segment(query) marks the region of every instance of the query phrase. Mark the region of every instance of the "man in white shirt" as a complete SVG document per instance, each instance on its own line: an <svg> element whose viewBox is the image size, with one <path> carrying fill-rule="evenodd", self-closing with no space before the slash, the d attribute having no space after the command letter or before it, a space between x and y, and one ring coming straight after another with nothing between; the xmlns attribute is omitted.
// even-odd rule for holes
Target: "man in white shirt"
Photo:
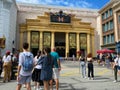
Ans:
<svg viewBox="0 0 120 90"><path fill-rule="evenodd" d="M32 69L29 70L25 70L24 64L22 64L26 62L26 58L27 57L25 56L30 57L32 58L31 59L29 59L28 58L27 62L29 62L28 60L30 60L32 59L32 61L33 62L33 54L28 51L29 44L27 43L23 43L23 52L20 53L19 58L18 71L17 82L18 80L17 84L18 82L16 90L20 90L22 85L22 84L26 84L26 86L27 90L31 90L31 85L30 84L31 80L32 76L31 78L32 74L32 70L34 68L32 67ZM32 63L30 64L33 66L34 64L35 63Z"/></svg>

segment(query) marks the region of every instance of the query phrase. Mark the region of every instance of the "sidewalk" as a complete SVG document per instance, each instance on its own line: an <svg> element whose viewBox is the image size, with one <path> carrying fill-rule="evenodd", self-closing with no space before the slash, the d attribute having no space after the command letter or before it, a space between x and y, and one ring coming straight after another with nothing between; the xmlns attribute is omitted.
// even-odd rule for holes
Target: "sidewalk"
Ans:
<svg viewBox="0 0 120 90"><path fill-rule="evenodd" d="M75 61L62 61L62 69L60 73L60 89L58 90L119 90L120 88L120 81L116 83L113 83L114 78L113 75L112 70L102 66L98 66L95 62L94 65L95 69L94 70L95 76L95 80L89 80L86 78L87 79L81 78L81 73L79 71L79 62L77 61L73 62ZM15 90L16 86L17 85L16 80L12 80L11 82L6 83L2 83L1 79L0 82L0 90ZM32 84L32 90L36 90L33 87L33 81ZM23 88L23 86L21 90L26 90L27 89ZM118 80L120 80L120 78L118 75Z"/></svg>

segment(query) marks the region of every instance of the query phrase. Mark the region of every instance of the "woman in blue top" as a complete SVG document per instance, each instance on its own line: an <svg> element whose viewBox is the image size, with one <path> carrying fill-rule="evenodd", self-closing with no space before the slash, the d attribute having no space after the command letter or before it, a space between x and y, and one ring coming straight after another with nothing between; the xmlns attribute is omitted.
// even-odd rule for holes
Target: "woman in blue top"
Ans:
<svg viewBox="0 0 120 90"><path fill-rule="evenodd" d="M45 56L40 59L38 63L39 65L41 63L42 64L41 75L41 80L43 80L44 86L44 90L49 90L49 81L52 80L52 76L53 72L52 67L53 69L53 58L50 54L50 48L45 48L44 50Z"/></svg>

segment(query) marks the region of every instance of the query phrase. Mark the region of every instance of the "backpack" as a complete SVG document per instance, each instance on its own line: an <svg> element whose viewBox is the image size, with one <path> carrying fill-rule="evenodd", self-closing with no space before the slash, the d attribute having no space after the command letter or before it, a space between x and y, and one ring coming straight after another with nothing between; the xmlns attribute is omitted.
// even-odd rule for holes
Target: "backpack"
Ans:
<svg viewBox="0 0 120 90"><path fill-rule="evenodd" d="M33 67L33 57L31 53L29 56L24 54L25 59L23 63L23 70L28 72L32 71Z"/></svg>

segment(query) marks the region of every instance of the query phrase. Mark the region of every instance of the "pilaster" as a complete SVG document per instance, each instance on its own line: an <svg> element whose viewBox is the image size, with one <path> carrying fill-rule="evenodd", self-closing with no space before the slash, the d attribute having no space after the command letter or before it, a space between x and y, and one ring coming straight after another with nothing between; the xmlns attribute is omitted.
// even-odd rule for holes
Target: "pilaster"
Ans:
<svg viewBox="0 0 120 90"><path fill-rule="evenodd" d="M79 41L80 37L79 39L79 33L77 33L77 39L76 37L77 41L76 39L77 43L77 52L81 51L80 50L80 39ZM79 58L79 53L77 53L77 58Z"/></svg>
<svg viewBox="0 0 120 90"><path fill-rule="evenodd" d="M40 39L39 43L40 41L39 49L42 50L43 50L43 32L40 32Z"/></svg>
<svg viewBox="0 0 120 90"><path fill-rule="evenodd" d="M22 51L22 50L23 46L22 48L23 44L23 32L20 32L20 51Z"/></svg>
<svg viewBox="0 0 120 90"><path fill-rule="evenodd" d="M94 43L95 39L93 34L92 37L92 48L91 46L92 50L92 54L94 58L95 55L95 41Z"/></svg>
<svg viewBox="0 0 120 90"><path fill-rule="evenodd" d="M69 34L70 33L66 32L66 59L69 55Z"/></svg>
<svg viewBox="0 0 120 90"><path fill-rule="evenodd" d="M51 39L52 37L51 42L51 51L55 46L55 35L54 34L56 33L52 32L51 35Z"/></svg>
<svg viewBox="0 0 120 90"><path fill-rule="evenodd" d="M90 34L88 32L87 37L87 54L90 53L91 53L90 50Z"/></svg>
<svg viewBox="0 0 120 90"><path fill-rule="evenodd" d="M28 51L29 50L30 52L30 48L31 42L30 43L31 40L31 34L30 36L31 32L29 30L27 33L27 41L29 45Z"/></svg>
<svg viewBox="0 0 120 90"><path fill-rule="evenodd" d="M117 21L117 15L115 11L114 14L114 28L115 36L114 34L115 38L115 41L118 42L118 28L117 24L118 26Z"/></svg>

